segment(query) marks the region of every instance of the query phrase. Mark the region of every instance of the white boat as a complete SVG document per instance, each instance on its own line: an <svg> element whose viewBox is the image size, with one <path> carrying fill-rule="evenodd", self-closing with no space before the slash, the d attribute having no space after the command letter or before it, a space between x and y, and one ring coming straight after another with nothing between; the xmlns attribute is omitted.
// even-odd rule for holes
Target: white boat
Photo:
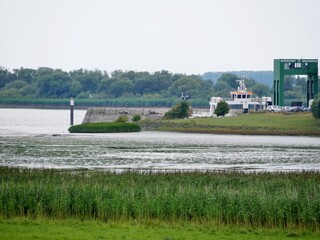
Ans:
<svg viewBox="0 0 320 240"><path fill-rule="evenodd" d="M209 104L210 106L210 110L209 115L211 116L213 115L218 103L221 101L226 101L228 104L231 111L236 112L242 112L246 113L250 111L251 110L257 111L261 110L265 110L268 105L272 104L272 102L271 97L253 98L253 92L251 91L247 91L247 89L245 85L245 79L243 75L242 75L240 80L236 81L240 83L239 84L237 91L231 91L230 94L231 99L224 99L220 97L211 97L210 100Z"/></svg>

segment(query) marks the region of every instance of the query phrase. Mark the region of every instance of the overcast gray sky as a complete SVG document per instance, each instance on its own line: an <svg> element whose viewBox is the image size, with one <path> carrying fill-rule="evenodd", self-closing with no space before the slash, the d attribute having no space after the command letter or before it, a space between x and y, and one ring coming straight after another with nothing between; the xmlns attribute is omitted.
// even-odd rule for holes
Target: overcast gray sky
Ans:
<svg viewBox="0 0 320 240"><path fill-rule="evenodd" d="M164 69L175 73L200 74L209 71L256 70L272 70L274 58L313 58L320 59L320 0L314 0L50 0L0 0L0 66L11 69L18 68L37 68L43 66L62 69L67 71L81 68L105 70L109 72L117 69L154 72Z"/></svg>

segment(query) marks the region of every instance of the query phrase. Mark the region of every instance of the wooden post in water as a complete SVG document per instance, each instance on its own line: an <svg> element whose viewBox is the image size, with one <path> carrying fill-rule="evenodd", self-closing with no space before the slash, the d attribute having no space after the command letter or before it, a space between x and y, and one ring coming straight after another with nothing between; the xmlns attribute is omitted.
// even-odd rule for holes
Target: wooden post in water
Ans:
<svg viewBox="0 0 320 240"><path fill-rule="evenodd" d="M70 103L70 125L72 126L74 123L74 100L71 96Z"/></svg>

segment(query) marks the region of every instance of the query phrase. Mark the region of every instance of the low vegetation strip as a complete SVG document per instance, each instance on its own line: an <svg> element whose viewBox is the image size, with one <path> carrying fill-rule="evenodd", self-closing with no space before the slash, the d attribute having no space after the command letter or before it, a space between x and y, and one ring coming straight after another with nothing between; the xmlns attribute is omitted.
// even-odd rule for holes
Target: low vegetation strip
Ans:
<svg viewBox="0 0 320 240"><path fill-rule="evenodd" d="M108 133L127 132L137 132L141 131L141 127L137 125L132 123L112 122L104 122L102 123L93 123L83 124L71 126L68 130L71 133Z"/></svg>
<svg viewBox="0 0 320 240"><path fill-rule="evenodd" d="M128 171L122 173L91 171L68 171L24 169L0 167L0 217L4 218L23 217L59 219L75 218L81 220L87 220L91 219L105 221L121 219L148 221L197 222L256 227L270 227L283 228L300 227L319 230L320 218L320 172L260 173L220 172L165 172L157 173Z"/></svg>
<svg viewBox="0 0 320 240"><path fill-rule="evenodd" d="M99 99L83 99L75 98L75 104L76 108L83 108L87 109L89 107L133 107L137 108L164 107L170 107L180 101L180 99L176 97L166 98L149 98L135 97L127 98L121 97L123 98ZM68 109L70 106L70 99L68 98L59 99L47 98L0 98L0 106L7 107L25 107L40 108L44 107L49 108L64 108ZM201 99L193 99L191 102L193 107L207 107L208 103L207 100Z"/></svg>
<svg viewBox="0 0 320 240"><path fill-rule="evenodd" d="M320 120L314 119L311 113L276 113L260 112L258 113L252 113L229 117L211 117L188 119L162 120L152 121L141 121L139 124L143 130L172 131L180 132L201 133L230 134L261 135L305 135L320 136Z"/></svg>

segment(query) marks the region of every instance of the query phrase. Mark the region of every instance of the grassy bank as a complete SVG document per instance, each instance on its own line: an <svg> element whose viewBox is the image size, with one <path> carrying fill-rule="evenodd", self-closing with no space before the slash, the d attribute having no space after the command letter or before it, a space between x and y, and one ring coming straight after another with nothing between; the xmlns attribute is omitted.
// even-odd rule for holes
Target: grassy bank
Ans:
<svg viewBox="0 0 320 240"><path fill-rule="evenodd" d="M81 221L74 219L58 220L19 218L13 219L0 219L0 233L2 240L27 239L105 239L113 240L118 239L133 239L148 240L152 239L159 240L196 240L194 239L205 240L237 239L241 240L244 239L248 240L253 239L272 239L277 240L294 238L301 239L320 239L320 232L303 229L282 229L254 228L219 226L210 224L196 223L170 223L159 221L148 222L130 221L103 222L94 220L86 221Z"/></svg>
<svg viewBox="0 0 320 240"><path fill-rule="evenodd" d="M214 117L177 120L170 120L145 123L146 124L141 126L149 130L171 131L184 132L215 133L230 134L249 134L272 135L311 135L320 136L320 121L313 118L312 113L274 113L262 112L258 113L243 114L238 116L214 118Z"/></svg>
<svg viewBox="0 0 320 240"><path fill-rule="evenodd" d="M219 226L261 227L273 228L303 228L315 230L319 229L320 219L320 173L314 172L288 173L258 173L250 174L235 172L202 172L148 173L128 172L120 173L89 171L77 171L37 170L0 167L0 217L4 219L17 217L42 218L59 220L72 218L80 220L97 220L105 222L120 220L132 220L145 222L154 221L213 224Z"/></svg>

